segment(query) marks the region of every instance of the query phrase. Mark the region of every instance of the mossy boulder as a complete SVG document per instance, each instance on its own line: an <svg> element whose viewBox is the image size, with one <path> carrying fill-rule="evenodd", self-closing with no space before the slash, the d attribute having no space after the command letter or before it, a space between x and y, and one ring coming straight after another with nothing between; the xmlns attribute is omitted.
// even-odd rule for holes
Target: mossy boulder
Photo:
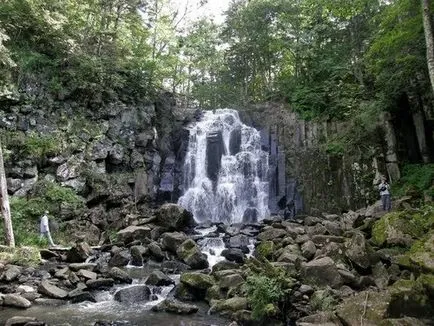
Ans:
<svg viewBox="0 0 434 326"><path fill-rule="evenodd" d="M211 309L214 312L231 313L247 309L248 303L247 298L241 297L235 297L224 300L213 301Z"/></svg>
<svg viewBox="0 0 434 326"><path fill-rule="evenodd" d="M200 269L207 268L209 265L206 254L202 253L200 249L195 242L191 239L186 239L180 246L176 251L178 258L179 258L193 269Z"/></svg>
<svg viewBox="0 0 434 326"><path fill-rule="evenodd" d="M202 290L206 290L211 287L215 284L213 277L209 275L203 273L195 272L186 272L181 275L180 281L184 284L192 288Z"/></svg>
<svg viewBox="0 0 434 326"><path fill-rule="evenodd" d="M271 259L275 250L275 245L273 241L262 241L256 248L256 256L268 259Z"/></svg>
<svg viewBox="0 0 434 326"><path fill-rule="evenodd" d="M409 247L413 244L414 240L423 237L434 225L434 206L427 206L417 210L407 210L389 213L385 215L378 221L374 225L372 231L372 239L378 246L387 245L392 246L397 245Z"/></svg>
<svg viewBox="0 0 434 326"><path fill-rule="evenodd" d="M434 302L433 298L434 280L434 275L422 275L416 280L399 280L389 289L391 297L388 309L388 317L397 318L403 316L407 316L421 318L431 318L434 313Z"/></svg>
<svg viewBox="0 0 434 326"><path fill-rule="evenodd" d="M432 231L419 240L414 242L409 251L401 255L395 257L396 262L400 265L408 269L413 270L419 272L425 272L434 273L434 231Z"/></svg>
<svg viewBox="0 0 434 326"><path fill-rule="evenodd" d="M352 297L348 298L336 308L336 313L341 320L347 325L360 325L363 316L364 325L379 325L388 315L388 307L391 297L388 291L379 292L373 291L364 291L358 293Z"/></svg>

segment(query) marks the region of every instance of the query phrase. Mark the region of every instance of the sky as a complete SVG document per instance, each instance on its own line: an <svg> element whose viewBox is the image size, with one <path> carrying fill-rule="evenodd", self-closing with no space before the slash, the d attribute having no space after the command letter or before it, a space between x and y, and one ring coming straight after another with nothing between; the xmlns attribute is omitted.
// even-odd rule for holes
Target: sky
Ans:
<svg viewBox="0 0 434 326"><path fill-rule="evenodd" d="M200 8L199 7L200 0L172 0L175 5L182 11L183 11L187 4L189 8L188 13L188 20L193 21L201 17L206 16L210 18L214 18L215 23L222 23L224 20L223 12L229 7L230 0L208 0L206 4Z"/></svg>

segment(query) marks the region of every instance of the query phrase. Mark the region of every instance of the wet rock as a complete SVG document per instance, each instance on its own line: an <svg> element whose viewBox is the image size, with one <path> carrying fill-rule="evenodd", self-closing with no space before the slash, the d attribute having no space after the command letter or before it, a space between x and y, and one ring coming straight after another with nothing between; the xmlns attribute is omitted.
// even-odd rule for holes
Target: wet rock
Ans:
<svg viewBox="0 0 434 326"><path fill-rule="evenodd" d="M191 228L195 226L195 222L192 214L180 206L176 204L169 203L161 206L156 213L157 221L159 225L167 228L170 230L182 230L186 228Z"/></svg>
<svg viewBox="0 0 434 326"><path fill-rule="evenodd" d="M89 258L92 254L92 250L90 246L85 242L77 242L67 253L66 261L70 263L81 263L85 262L87 258Z"/></svg>
<svg viewBox="0 0 434 326"><path fill-rule="evenodd" d="M262 241L265 241L272 240L284 237L287 233L285 230L281 229L274 228L270 228L270 229L264 231L258 234L258 239Z"/></svg>
<svg viewBox="0 0 434 326"><path fill-rule="evenodd" d="M42 326L46 325L46 324L42 322L38 322L36 318L32 317L17 316L13 316L15 317L10 318L6 321L5 326L23 326L30 325L35 326L39 325Z"/></svg>
<svg viewBox="0 0 434 326"><path fill-rule="evenodd" d="M15 308L27 309L31 306L31 302L28 300L17 294L5 294L3 298L3 305Z"/></svg>
<svg viewBox="0 0 434 326"><path fill-rule="evenodd" d="M242 234L241 234L234 236L229 239L229 247L234 248L240 248L243 252L248 253L249 251L248 247L249 243L249 238L246 236Z"/></svg>
<svg viewBox="0 0 434 326"><path fill-rule="evenodd" d="M68 297L72 304L73 303L78 303L87 301L90 302L97 302L95 298L90 292L84 291L78 289L70 292L69 291Z"/></svg>
<svg viewBox="0 0 434 326"><path fill-rule="evenodd" d="M164 247L174 253L176 253L177 250L183 242L187 240L188 238L184 233L178 232L173 232L171 233L164 233L162 236L162 243Z"/></svg>
<svg viewBox="0 0 434 326"><path fill-rule="evenodd" d="M147 280L146 279L146 284L150 285L159 286L166 286L171 285L176 283L172 280L172 279L162 272L157 270L154 270L149 276Z"/></svg>
<svg viewBox="0 0 434 326"><path fill-rule="evenodd" d="M184 284L194 289L205 290L209 288L214 285L214 279L209 275L197 272L186 272L181 275L180 281Z"/></svg>
<svg viewBox="0 0 434 326"><path fill-rule="evenodd" d="M57 299L63 299L67 297L68 293L64 290L52 284L48 281L47 280L43 280L38 287L38 292L49 297Z"/></svg>
<svg viewBox="0 0 434 326"><path fill-rule="evenodd" d="M146 301L149 301L151 294L151 292L148 286L142 285L135 285L137 286L132 286L127 288L121 289L116 292L114 296L114 299L119 302L126 303L134 303Z"/></svg>
<svg viewBox="0 0 434 326"><path fill-rule="evenodd" d="M114 283L114 280L111 278L98 278L100 279L93 280L89 280L86 282L86 286L90 289L103 289L112 287Z"/></svg>
<svg viewBox="0 0 434 326"><path fill-rule="evenodd" d="M209 266L208 262L207 257L204 253L202 253L200 249L194 241L190 239L185 240L176 251L179 258L192 268L195 269L203 269Z"/></svg>
<svg viewBox="0 0 434 326"><path fill-rule="evenodd" d="M172 273L181 273L185 271L190 270L190 267L187 265L183 263L178 261L171 260L169 261L164 261L161 265L162 269L166 271L170 271Z"/></svg>
<svg viewBox="0 0 434 326"><path fill-rule="evenodd" d="M273 241L263 241L256 247L255 252L255 256L258 257L262 257L267 259L270 260L275 252L275 245Z"/></svg>
<svg viewBox="0 0 434 326"><path fill-rule="evenodd" d="M234 248L230 248L222 251L221 255L227 259L228 261L232 261L240 264L244 263L245 258L245 254L243 253L241 249Z"/></svg>
<svg viewBox="0 0 434 326"><path fill-rule="evenodd" d="M155 306L151 309L154 311L163 311L171 313L180 314L191 314L196 312L199 310L197 306L191 304L187 304L179 301L175 299L166 299L157 306Z"/></svg>
<svg viewBox="0 0 434 326"><path fill-rule="evenodd" d="M188 286L183 284L184 283L179 283L181 284L176 285L173 291L174 293L174 297L180 300L185 301L193 301L197 300L195 294L190 291Z"/></svg>
<svg viewBox="0 0 434 326"><path fill-rule="evenodd" d="M131 259L131 264L135 266L141 266L143 265L144 257L148 252L148 249L144 247L139 245L140 246L134 246L130 247Z"/></svg>
<svg viewBox="0 0 434 326"><path fill-rule="evenodd" d="M310 284L314 284L320 286L330 286L336 288L343 284L342 278L339 273L337 268L333 260L327 256L323 258L314 260L307 263L301 263L301 273L303 280Z"/></svg>
<svg viewBox="0 0 434 326"><path fill-rule="evenodd" d="M121 230L117 232L117 234L119 241L121 241L125 243L129 243L135 240L139 240L144 241L151 238L151 230L152 229L147 226L135 226L131 225L126 228Z"/></svg>
<svg viewBox="0 0 434 326"><path fill-rule="evenodd" d="M117 267L112 267L114 268L111 268L108 274L110 278L111 278L120 283L132 283L132 279L128 274L128 273L121 269Z"/></svg>
<svg viewBox="0 0 434 326"><path fill-rule="evenodd" d="M109 263L108 263L110 267L120 267L128 265L131 259L131 256L128 250L123 250L114 254L109 261Z"/></svg>

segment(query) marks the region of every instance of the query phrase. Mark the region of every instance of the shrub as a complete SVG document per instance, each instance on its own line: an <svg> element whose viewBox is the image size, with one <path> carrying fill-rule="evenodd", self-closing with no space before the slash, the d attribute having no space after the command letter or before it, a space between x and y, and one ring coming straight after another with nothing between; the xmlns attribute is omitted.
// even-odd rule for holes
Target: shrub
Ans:
<svg viewBox="0 0 434 326"><path fill-rule="evenodd" d="M420 197L424 194L430 195L434 194L434 164L408 164L403 167L402 172L402 176L400 180L392 186L392 190L394 195L398 196L411 195L415 197Z"/></svg>
<svg viewBox="0 0 434 326"><path fill-rule="evenodd" d="M252 317L256 320L262 320L266 317L271 313L275 314L279 302L282 298L284 294L280 286L276 280L265 276L255 275L247 278L247 290L248 298L252 308Z"/></svg>

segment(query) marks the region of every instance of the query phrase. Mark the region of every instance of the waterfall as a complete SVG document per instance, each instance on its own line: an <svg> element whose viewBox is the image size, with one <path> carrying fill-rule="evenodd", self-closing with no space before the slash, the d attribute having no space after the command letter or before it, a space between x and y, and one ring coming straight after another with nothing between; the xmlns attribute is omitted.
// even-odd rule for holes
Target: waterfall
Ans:
<svg viewBox="0 0 434 326"><path fill-rule="evenodd" d="M242 123L236 110L226 109L219 109L214 112L210 111L204 112L203 118L189 127L189 141L183 169L183 194L177 203L193 213L195 220L199 223L208 221L230 223L255 222L269 215L268 202L268 153L261 149L261 139L259 131Z"/></svg>

